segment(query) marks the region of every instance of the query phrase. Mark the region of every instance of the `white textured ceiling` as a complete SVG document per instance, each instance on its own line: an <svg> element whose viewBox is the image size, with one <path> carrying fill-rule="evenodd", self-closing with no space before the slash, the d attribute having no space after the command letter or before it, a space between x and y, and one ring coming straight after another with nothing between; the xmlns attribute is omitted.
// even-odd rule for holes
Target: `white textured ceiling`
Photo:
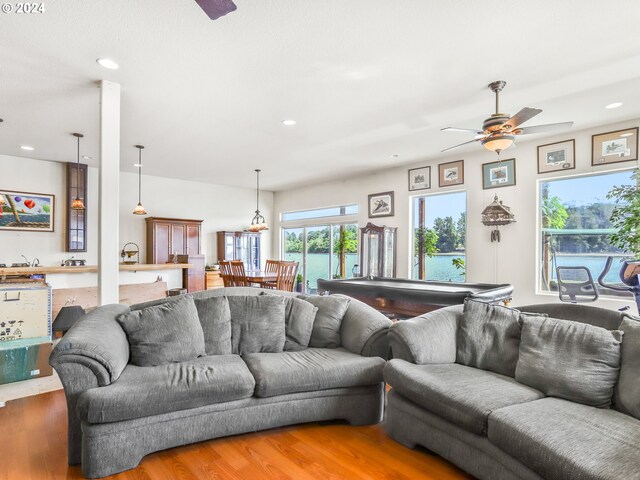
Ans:
<svg viewBox="0 0 640 480"><path fill-rule="evenodd" d="M81 153L98 158L99 79L107 79L122 84L122 170L134 172L135 144L145 144L145 173L228 185L253 186L253 168L263 168L263 188L275 190L436 157L443 148L469 139L465 134L439 132L445 126L477 127L493 110L493 98L486 86L491 80L507 80L501 110L512 114L525 105L545 110L527 125L575 120L574 129L640 116L640 36L638 32L640 4L639 0L551 0L496 2L459 0L236 0L238 10L214 22L191 0L44 0L46 13L26 15L0 14L0 119L0 153L61 161L75 160L74 130L86 134ZM111 57L121 65L118 71L107 71L94 62L97 57ZM603 106L618 100L625 106L607 111ZM280 122L291 117L299 122L295 127L285 127ZM34 145L35 152L21 152L19 144ZM481 146L472 145L460 150L460 156Z"/></svg>

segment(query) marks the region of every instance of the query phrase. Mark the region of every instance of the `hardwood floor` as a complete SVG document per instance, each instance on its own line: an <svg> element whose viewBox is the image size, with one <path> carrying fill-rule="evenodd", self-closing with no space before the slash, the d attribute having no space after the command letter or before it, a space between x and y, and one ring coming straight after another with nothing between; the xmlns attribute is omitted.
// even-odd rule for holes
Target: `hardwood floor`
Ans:
<svg viewBox="0 0 640 480"><path fill-rule="evenodd" d="M259 480L263 479L300 480L365 480L453 480L471 478L444 460L422 449L410 450L387 437L380 426L356 427L340 424L309 424L213 440L148 455L137 468L108 478L116 480L163 480L168 479L191 480ZM9 402L0 412L0 480L83 479L79 466L69 467L66 461L66 407L63 391L56 391Z"/></svg>

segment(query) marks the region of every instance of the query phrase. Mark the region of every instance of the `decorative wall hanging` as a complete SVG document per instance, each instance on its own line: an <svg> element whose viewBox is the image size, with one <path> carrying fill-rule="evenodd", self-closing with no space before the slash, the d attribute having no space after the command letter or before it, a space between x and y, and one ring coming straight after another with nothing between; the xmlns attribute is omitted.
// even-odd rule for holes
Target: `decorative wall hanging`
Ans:
<svg viewBox="0 0 640 480"><path fill-rule="evenodd" d="M516 184L516 175L515 158L494 162L486 163L482 165L483 177L483 189L499 188L500 187L512 186Z"/></svg>
<svg viewBox="0 0 640 480"><path fill-rule="evenodd" d="M592 137L592 166L616 163L620 162L633 161L638 159L638 127L594 135Z"/></svg>
<svg viewBox="0 0 640 480"><path fill-rule="evenodd" d="M373 218L394 216L394 194L394 191L384 192L368 195L368 208L369 218Z"/></svg>
<svg viewBox="0 0 640 480"><path fill-rule="evenodd" d="M571 139L566 141L543 145L537 147L538 155L538 174L553 172L557 171L575 169L575 140Z"/></svg>
<svg viewBox="0 0 640 480"><path fill-rule="evenodd" d="M249 231L254 232L260 232L264 230L268 230L265 218L261 214L259 208L259 175L261 171L260 169L255 169L256 175L256 207L255 214L251 221L251 223L249 227Z"/></svg>
<svg viewBox="0 0 640 480"><path fill-rule="evenodd" d="M482 223L487 226L496 227L491 230L491 242L495 241L500 242L500 232L497 227L500 226L507 225L516 221L513 213L511 212L509 207L505 205L499 200L497 195L495 195L493 202L486 207L482 212Z"/></svg>
<svg viewBox="0 0 640 480"><path fill-rule="evenodd" d="M431 187L430 180L431 170L430 166L420 167L421 168L410 169L408 173L409 175L409 191L421 190L426 189L430 189Z"/></svg>
<svg viewBox="0 0 640 480"><path fill-rule="evenodd" d="M50 194L9 191L0 190L0 230L18 230L54 232L55 205L55 196Z"/></svg>
<svg viewBox="0 0 640 480"><path fill-rule="evenodd" d="M439 173L439 187L444 187L464 184L464 160L459 160L457 161L451 162L438 165Z"/></svg>

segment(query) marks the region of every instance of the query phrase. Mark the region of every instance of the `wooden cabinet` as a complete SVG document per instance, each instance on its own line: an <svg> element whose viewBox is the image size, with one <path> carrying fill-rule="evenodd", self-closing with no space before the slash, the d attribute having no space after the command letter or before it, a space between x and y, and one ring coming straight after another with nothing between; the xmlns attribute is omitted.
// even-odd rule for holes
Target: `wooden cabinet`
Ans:
<svg viewBox="0 0 640 480"><path fill-rule="evenodd" d="M250 232L240 231L236 232L230 231L219 231L217 234L217 245L218 261L227 260L242 260L247 271L260 270L260 242L261 236L259 232Z"/></svg>
<svg viewBox="0 0 640 480"><path fill-rule="evenodd" d="M220 271L206 271L205 276L205 289L211 289L224 287L224 283L220 273Z"/></svg>
<svg viewBox="0 0 640 480"><path fill-rule="evenodd" d="M199 255L201 247L201 226L202 220L172 219L168 218L150 217L146 219L147 231L147 263L160 264L169 262L172 254L185 255Z"/></svg>
<svg viewBox="0 0 640 480"><path fill-rule="evenodd" d="M188 255L178 255L178 261L181 263L188 263L193 266L191 268L183 270L183 288L187 288L187 292L192 292L205 290L205 268L204 255Z"/></svg>

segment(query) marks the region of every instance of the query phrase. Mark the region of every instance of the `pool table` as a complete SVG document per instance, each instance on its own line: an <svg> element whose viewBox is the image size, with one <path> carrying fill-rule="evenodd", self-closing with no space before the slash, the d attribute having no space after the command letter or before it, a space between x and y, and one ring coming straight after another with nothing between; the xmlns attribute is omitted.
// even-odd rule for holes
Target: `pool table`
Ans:
<svg viewBox="0 0 640 480"><path fill-rule="evenodd" d="M366 277L345 279L328 280L318 279L318 293L338 293L353 297L370 305L385 314L399 318L408 318L451 305L462 304L467 297L490 303L502 302L509 303L513 290L513 286L509 284L482 284L428 281L397 278Z"/></svg>

